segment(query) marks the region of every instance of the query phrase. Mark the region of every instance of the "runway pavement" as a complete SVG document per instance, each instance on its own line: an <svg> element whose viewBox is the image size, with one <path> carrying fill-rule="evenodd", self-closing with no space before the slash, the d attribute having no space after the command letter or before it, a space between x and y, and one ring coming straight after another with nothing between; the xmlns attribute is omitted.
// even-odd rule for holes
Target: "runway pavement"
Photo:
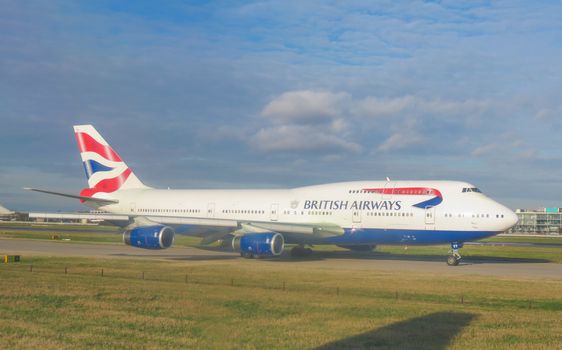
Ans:
<svg viewBox="0 0 562 350"><path fill-rule="evenodd" d="M553 279L562 280L562 264L546 263L539 260L507 259L492 259L488 258L484 260L466 259L458 266L450 267L445 264L445 257L409 256L374 253L370 254L338 251L332 252L314 252L310 258L302 259L295 259L286 254L277 259L267 259L252 261L247 261L241 258L238 253L213 249L203 249L187 247L175 247L165 250L145 250L117 244L79 243L64 241L49 241L25 239L8 239L0 238L0 255L11 254L18 254L22 256L24 261L34 256L93 257L134 259L154 259L176 261L184 261L188 263L206 263L230 261L234 263L248 263L286 265L288 269L295 264L313 269L352 270L364 270L394 272L414 272L422 274L438 274L455 276L462 275L475 275L492 276L500 278L531 279Z"/></svg>

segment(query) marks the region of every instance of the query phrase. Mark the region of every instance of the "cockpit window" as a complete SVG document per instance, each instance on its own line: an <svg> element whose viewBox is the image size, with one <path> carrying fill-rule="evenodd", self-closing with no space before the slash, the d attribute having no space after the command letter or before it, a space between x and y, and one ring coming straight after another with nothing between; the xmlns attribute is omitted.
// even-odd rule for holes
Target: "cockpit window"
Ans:
<svg viewBox="0 0 562 350"><path fill-rule="evenodd" d="M481 190L475 187L471 187L473 188L463 188L462 190L463 194L465 192L473 192L482 193Z"/></svg>

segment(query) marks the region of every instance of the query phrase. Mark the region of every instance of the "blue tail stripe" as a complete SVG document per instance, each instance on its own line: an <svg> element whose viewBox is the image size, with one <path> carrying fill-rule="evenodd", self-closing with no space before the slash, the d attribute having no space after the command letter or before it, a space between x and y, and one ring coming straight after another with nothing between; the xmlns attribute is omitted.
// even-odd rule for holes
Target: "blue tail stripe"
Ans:
<svg viewBox="0 0 562 350"><path fill-rule="evenodd" d="M88 179L95 173L99 171L110 171L114 169L114 168L109 167L99 163L93 160L83 161L83 163L86 175Z"/></svg>

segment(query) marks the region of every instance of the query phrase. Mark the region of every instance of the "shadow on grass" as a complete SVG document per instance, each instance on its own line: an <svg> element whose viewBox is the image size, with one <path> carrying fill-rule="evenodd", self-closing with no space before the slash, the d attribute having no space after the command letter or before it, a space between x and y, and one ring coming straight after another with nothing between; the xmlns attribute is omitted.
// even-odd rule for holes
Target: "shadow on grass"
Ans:
<svg viewBox="0 0 562 350"><path fill-rule="evenodd" d="M375 261L380 260L405 261L441 262L445 265L446 257L446 251L443 255L401 254L377 251L367 252L341 251L313 251L312 255L307 257L292 257L289 250L287 248L282 256L265 258L264 260L275 262L296 262L334 260L371 260ZM151 257L173 260L198 261L213 260L228 260L241 259L239 254L227 248L208 246L192 246L184 248L189 248L200 251L195 254L150 254ZM501 257L496 257L472 255L473 256L465 256L459 266L492 263L504 263L508 264L517 263L549 263L550 261L545 259L529 258ZM112 254L115 256L146 257L148 255L139 253L140 254Z"/></svg>
<svg viewBox="0 0 562 350"><path fill-rule="evenodd" d="M331 259L345 259L368 260L385 260L408 261L441 262L445 263L447 254L439 255L405 254L400 254L376 251L372 252L335 251L314 251L311 256L302 258L291 257L289 254L285 254L276 261L288 262L292 261L296 262L305 261L317 261ZM552 262L546 259L530 258L496 257L472 255L463 257L461 265L466 265L492 263L547 263Z"/></svg>
<svg viewBox="0 0 562 350"><path fill-rule="evenodd" d="M440 262L445 263L447 254L446 251L441 255L430 254L396 253L376 251L368 252L361 252L342 250L329 251L315 250L309 257L292 257L290 254L290 249L286 249L282 256L278 257L266 257L264 260L275 262L296 262L334 260L371 260L375 261L380 260L404 261ZM193 253L189 252L185 254L172 254L168 253L158 254L142 252L137 254L133 253L120 253L112 254L113 256L130 257L149 257L173 260L198 261L213 260L228 260L241 259L239 253L235 252L228 248L212 246L182 246L179 248L194 249ZM547 263L552 262L546 259L533 258L499 257L473 255L469 256L464 256L460 266L493 263L504 263L508 264L519 263Z"/></svg>
<svg viewBox="0 0 562 350"><path fill-rule="evenodd" d="M377 250L365 252L346 250L336 250L332 251L326 250L313 250L312 256L304 257L292 257L290 254L290 248L286 247L285 251L280 257L266 258L268 261L291 262L314 261L320 261L330 259L378 260L414 261L435 262L446 262L447 254L447 248L444 249L442 255L429 254L401 253L382 252ZM464 256L461 265L467 265L493 263L552 263L549 259L516 257L502 257L474 255ZM192 248L215 252L233 252L228 248L213 246L192 246ZM231 258L238 257L237 255Z"/></svg>
<svg viewBox="0 0 562 350"><path fill-rule="evenodd" d="M325 344L316 348L317 350L340 349L442 349L446 349L450 344L458 333L460 333L464 327L468 326L472 320L476 318L476 314L457 312L440 312L396 323L380 328L375 329L364 333Z"/></svg>
<svg viewBox="0 0 562 350"><path fill-rule="evenodd" d="M189 261L202 261L225 260L229 260L238 259L241 257L237 254L222 254L218 255L214 254L201 254L193 255L171 254L152 254L148 255L144 254L134 254L116 253L109 256L119 257L142 258L152 258L168 260Z"/></svg>

